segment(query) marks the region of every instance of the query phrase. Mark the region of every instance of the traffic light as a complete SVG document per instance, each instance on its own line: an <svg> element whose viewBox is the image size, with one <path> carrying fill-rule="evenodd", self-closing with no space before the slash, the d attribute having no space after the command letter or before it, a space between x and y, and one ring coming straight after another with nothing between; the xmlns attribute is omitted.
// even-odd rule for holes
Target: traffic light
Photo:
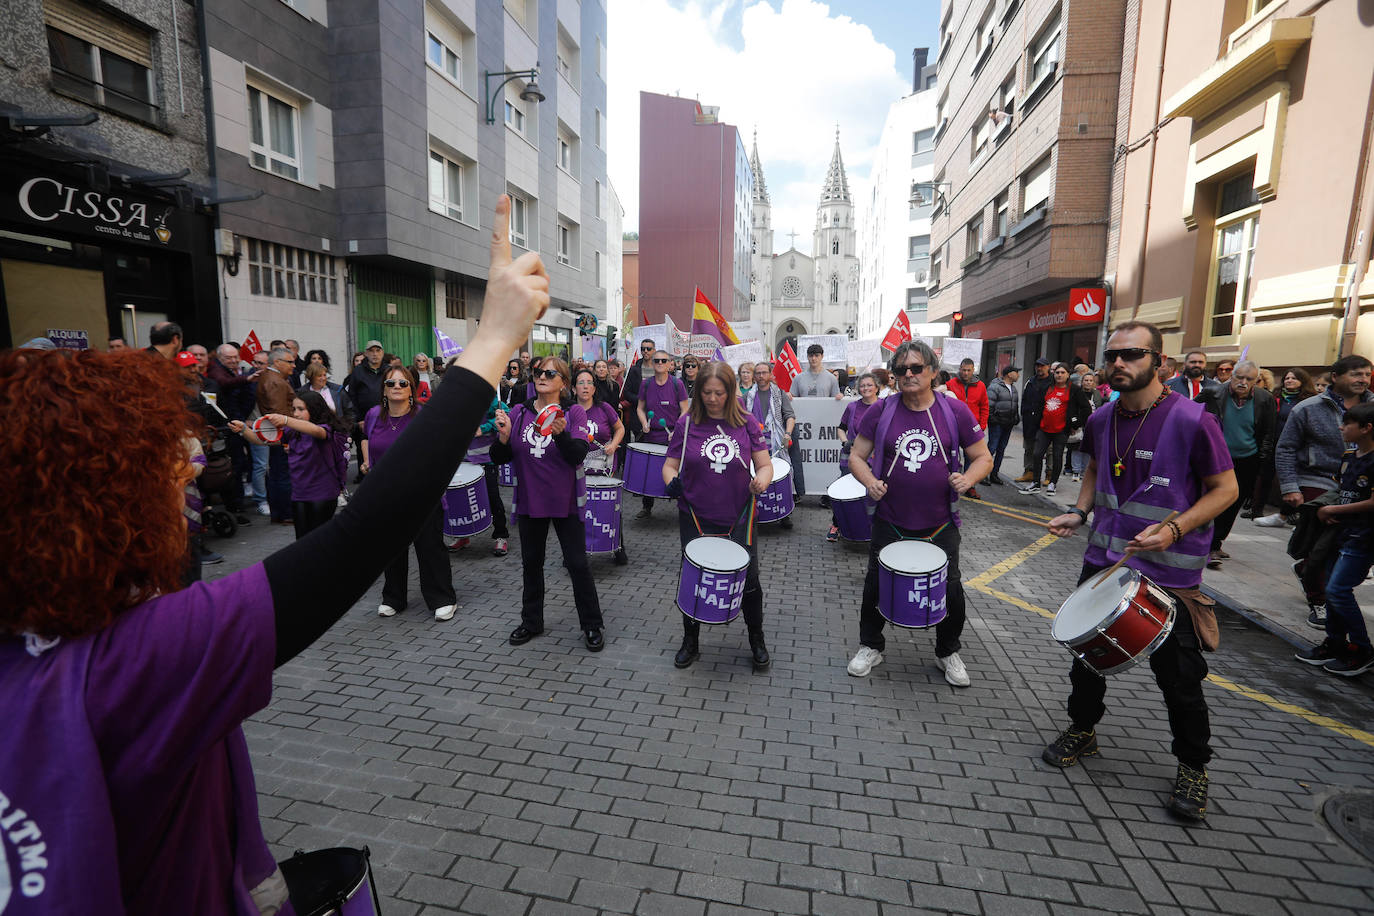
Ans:
<svg viewBox="0 0 1374 916"><path fill-rule="evenodd" d="M607 351L607 357L610 358L616 354L617 334L617 330L616 326L607 324L606 329Z"/></svg>
<svg viewBox="0 0 1374 916"><path fill-rule="evenodd" d="M965 314L961 311L956 311L950 315L950 331L949 336L955 338L962 338L962 326Z"/></svg>

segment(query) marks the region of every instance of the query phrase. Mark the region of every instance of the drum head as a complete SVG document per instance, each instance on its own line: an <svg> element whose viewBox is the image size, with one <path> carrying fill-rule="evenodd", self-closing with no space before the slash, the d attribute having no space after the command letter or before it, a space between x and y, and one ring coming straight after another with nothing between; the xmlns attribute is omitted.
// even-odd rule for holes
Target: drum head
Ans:
<svg viewBox="0 0 1374 916"><path fill-rule="evenodd" d="M599 476L586 477L586 485L591 488L602 488L606 489L619 488L623 486L623 481L619 478Z"/></svg>
<svg viewBox="0 0 1374 916"><path fill-rule="evenodd" d="M646 453L652 455L662 455L666 456L668 448L665 444L642 443L633 443L628 446L629 450Z"/></svg>
<svg viewBox="0 0 1374 916"><path fill-rule="evenodd" d="M555 421L564 415L563 409L558 404L549 404L536 415L535 421L539 434L545 436L550 435Z"/></svg>
<svg viewBox="0 0 1374 916"><path fill-rule="evenodd" d="M475 483L483 477L484 472L481 466L465 462L459 465L449 484L449 488L465 488Z"/></svg>
<svg viewBox="0 0 1374 916"><path fill-rule="evenodd" d="M692 563L700 568L716 572L726 572L740 570L749 564L748 550L727 538L703 536L689 541L685 549L685 555Z"/></svg>
<svg viewBox="0 0 1374 916"><path fill-rule="evenodd" d="M879 554L879 563L884 567L894 571L911 574L933 572L946 565L948 560L946 553L936 545L921 541L899 541L884 547Z"/></svg>
<svg viewBox="0 0 1374 916"><path fill-rule="evenodd" d="M775 484L780 481L785 479L791 474L791 465L786 459L776 456L772 456L771 461L773 470L772 481ZM751 476L758 472L751 459L750 466Z"/></svg>
<svg viewBox="0 0 1374 916"><path fill-rule="evenodd" d="M1052 638L1061 642L1072 640L1088 633L1110 619L1138 589L1139 573L1124 565L1094 589L1094 585L1102 574L1095 573L1072 593L1057 612L1052 624Z"/></svg>
<svg viewBox="0 0 1374 916"><path fill-rule="evenodd" d="M863 499L866 495L866 488L851 474L847 474L834 481L827 489L827 494L831 500L845 501Z"/></svg>

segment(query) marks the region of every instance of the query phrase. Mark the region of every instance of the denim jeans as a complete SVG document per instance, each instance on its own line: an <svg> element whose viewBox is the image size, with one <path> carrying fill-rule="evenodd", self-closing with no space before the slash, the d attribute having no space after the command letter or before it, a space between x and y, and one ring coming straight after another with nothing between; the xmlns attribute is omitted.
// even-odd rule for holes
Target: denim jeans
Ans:
<svg viewBox="0 0 1374 916"><path fill-rule="evenodd" d="M252 459L252 492L254 501L259 504L265 503L267 499L266 480L269 461L269 446L253 444L249 446Z"/></svg>
<svg viewBox="0 0 1374 916"><path fill-rule="evenodd" d="M1009 425L990 424L987 430L987 441L988 447L994 459L992 474L999 476L1004 455L1014 427Z"/></svg>
<svg viewBox="0 0 1374 916"><path fill-rule="evenodd" d="M1354 588L1363 583L1374 559L1374 551L1364 538L1348 538L1340 547L1326 583L1327 635L1340 640L1347 640L1367 649L1371 644L1365 620L1354 594Z"/></svg>

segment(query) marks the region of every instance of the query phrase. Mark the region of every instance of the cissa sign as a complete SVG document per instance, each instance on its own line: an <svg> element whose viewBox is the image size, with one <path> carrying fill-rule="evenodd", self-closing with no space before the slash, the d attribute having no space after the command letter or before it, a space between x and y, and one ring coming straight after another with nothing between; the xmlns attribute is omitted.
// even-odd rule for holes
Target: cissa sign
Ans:
<svg viewBox="0 0 1374 916"><path fill-rule="evenodd" d="M189 213L164 200L125 191L102 191L42 172L15 170L0 179L0 219L46 234L59 233L107 242L124 243L187 251L191 246L191 222Z"/></svg>

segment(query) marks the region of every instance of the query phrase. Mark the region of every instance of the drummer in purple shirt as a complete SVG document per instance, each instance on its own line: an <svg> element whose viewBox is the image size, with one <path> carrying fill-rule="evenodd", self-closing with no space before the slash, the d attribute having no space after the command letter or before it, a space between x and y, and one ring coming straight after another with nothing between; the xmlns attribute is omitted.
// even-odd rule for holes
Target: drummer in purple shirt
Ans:
<svg viewBox="0 0 1374 916"><path fill-rule="evenodd" d="M605 387L599 384L595 371L585 367L577 372L574 384L577 405L585 411L588 438L591 449L584 464L586 474L600 476L615 476L617 452L626 435L626 429L617 412L604 398ZM614 562L618 565L625 565L629 563L622 530L621 545L614 553ZM601 462L596 468L592 467L592 456L599 451Z"/></svg>
<svg viewBox="0 0 1374 916"><path fill-rule="evenodd" d="M868 371L859 376L856 385L859 398L846 405L838 425L842 440L840 475L849 474L848 459L858 432L859 425L866 413L879 402L878 387L875 376ZM838 522L832 510L832 521L826 536L827 542L836 543L839 538Z"/></svg>
<svg viewBox="0 0 1374 916"><path fill-rule="evenodd" d="M653 376L642 381L636 410L643 432L641 442L660 445L668 443L679 418L687 412L689 404L687 390L681 379L671 375L672 358L669 353L658 349L650 358ZM638 518L648 518L652 513L653 499L644 496Z"/></svg>
<svg viewBox="0 0 1374 916"><path fill-rule="evenodd" d="M1050 522L1051 532L1067 538L1093 518L1079 584L1125 556L1125 565L1140 572L1173 596L1177 607L1172 631L1148 658L1167 709L1178 769L1167 809L1184 820L1199 821L1205 817L1208 786L1207 765L1211 758L1209 713L1201 685L1209 670L1202 652L1216 650L1219 636L1211 599L1199 591L1210 549L1213 519L1234 502L1239 494L1231 456L1218 420L1201 406L1160 383L1157 370L1165 357L1161 332L1153 325L1132 321L1119 325L1107 342L1103 363L1111 386L1121 397L1093 413L1085 426L1081 449L1091 457L1076 506ZM1070 669L1071 692L1066 706L1071 723L1042 753L1042 760L1065 768L1099 752L1095 726L1105 714L1106 679L1076 659Z"/></svg>
<svg viewBox="0 0 1374 916"><path fill-rule="evenodd" d="M679 528L682 547L699 536L724 535L744 547L750 555L742 606L755 671L765 670L771 662L764 640L762 605L753 509L756 499L772 482L772 464L760 424L740 407L734 371L723 361L711 361L699 370L689 411L674 431L662 475L670 493L679 499ZM684 638L673 662L677 668L689 667L698 656L700 623L683 614Z"/></svg>
<svg viewBox="0 0 1374 916"><path fill-rule="evenodd" d="M918 340L901 343L889 364L898 382L899 396L883 400L863 416L850 454L849 470L867 489L869 497L877 503L860 616L860 647L848 665L848 674L862 678L883 660L885 618L879 612L878 560L883 548L899 540L922 540L941 548L947 556L947 614L936 626L936 664L951 685L965 688L971 682L958 650L966 616L965 597L959 570L960 522L953 503L991 470L992 461L983 431L966 404L937 393L933 387L939 365L937 356L927 344ZM969 462L963 473L960 452Z"/></svg>
<svg viewBox="0 0 1374 916"><path fill-rule="evenodd" d="M0 709L4 709L4 740L0 742L0 787L6 838L0 870L6 916L49 914L178 914L248 916L291 911L286 884L264 836L243 723L271 700L273 671L306 649L361 598L394 552L402 550L455 472L509 353L521 345L549 304L547 275L536 253L509 260L509 198L498 203L483 324L422 415L339 515L309 535L236 574L176 591L186 545L182 488L188 477L181 378L171 361L140 353L10 351L0 355L0 407L8 434L0 443L7 478L0 499L8 524L0 534L0 554L24 561L4 564L0 579L9 598L0 609ZM92 474L90 461L66 464L48 459L52 453L100 456L101 474ZM48 518L75 520L66 526L35 523Z"/></svg>
<svg viewBox="0 0 1374 916"><path fill-rule="evenodd" d="M571 387L567 364L557 357L546 357L534 374L535 400L496 413L498 440L492 443L490 453L494 464L513 462L516 482L512 506L520 532L523 578L521 622L509 636L511 645L521 645L544 633L544 566L549 528L554 528L571 581L580 627L587 650L599 653L604 647L602 614L586 551L584 514L585 492L582 465L589 448L586 412L576 404L567 404L565 398ZM541 434L536 417L546 407L566 405L564 414L553 421L549 434Z"/></svg>

